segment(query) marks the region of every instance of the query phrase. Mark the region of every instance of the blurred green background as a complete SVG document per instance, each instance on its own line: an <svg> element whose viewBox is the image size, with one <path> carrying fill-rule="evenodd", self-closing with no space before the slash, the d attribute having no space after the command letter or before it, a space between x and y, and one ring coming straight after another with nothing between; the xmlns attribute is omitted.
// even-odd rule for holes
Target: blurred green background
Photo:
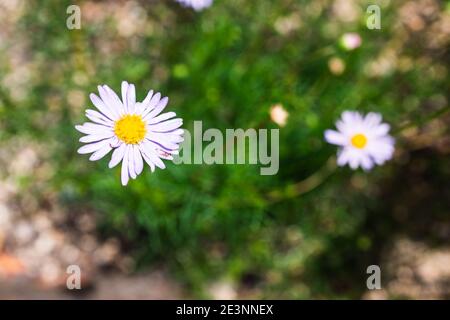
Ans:
<svg viewBox="0 0 450 320"><path fill-rule="evenodd" d="M195 298L228 297L251 298L358 298L367 296L366 267L372 264L382 265L385 298L428 297L388 284L400 278L388 252L401 238L425 246L424 253L441 250L446 257L435 269L443 268L445 283L433 297L450 297L448 264L449 246L450 153L449 120L449 81L450 7L446 1L428 0L411 1L283 0L272 1L215 0L212 6L198 13L173 1L30 1L6 0L2 5L0 53L0 137L4 167L1 178L17 187L16 198L31 197L33 205L19 209L31 217L37 209L55 206L75 221L81 212L92 212L96 220L96 234L101 238L114 237L133 262L130 273L161 267L182 287L183 296ZM152 174L149 169L126 187L120 185L120 169L107 169L108 157L95 163L76 153L81 135L73 127L85 121L84 110L92 105L87 96L100 84L107 84L118 92L122 79L135 84L139 101L153 88L170 98L168 109L184 119L184 128L192 130L194 120L203 120L203 128L280 128L280 170L276 176L259 176L259 165L168 165ZM397 141L394 159L368 173L343 168L329 169L337 149L323 142L323 134L345 110L381 112ZM28 147L38 151L38 164L29 171L11 170L12 150ZM73 3L81 7L81 30L66 29L66 8ZM366 8L373 3L381 7L381 30L368 30ZM285 125L275 123L269 112L274 105L280 105L290 114ZM363 43L351 51L340 42L344 33L358 33ZM225 296L214 294L210 287L223 289ZM275 201L269 196L276 191L280 195ZM77 227L63 224L63 230ZM300 182L300 191L293 186Z"/></svg>

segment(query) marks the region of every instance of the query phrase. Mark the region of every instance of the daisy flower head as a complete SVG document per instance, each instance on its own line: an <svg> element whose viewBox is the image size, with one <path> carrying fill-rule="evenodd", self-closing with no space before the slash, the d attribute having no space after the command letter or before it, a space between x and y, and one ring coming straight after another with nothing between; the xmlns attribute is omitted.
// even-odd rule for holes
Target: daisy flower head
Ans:
<svg viewBox="0 0 450 320"><path fill-rule="evenodd" d="M394 140L388 133L391 127L387 124L382 122L382 116L378 113L371 112L364 116L358 112L350 111L346 111L341 114L341 119L337 121L336 126L338 130L325 130L325 139L328 143L340 146L337 162L339 166L343 166L347 164L354 170L360 167L367 171L373 168L375 164L380 165L392 158L394 151Z"/></svg>
<svg viewBox="0 0 450 320"><path fill-rule="evenodd" d="M189 7L190 7L196 11L200 11L212 5L213 1L214 0L175 0L184 6Z"/></svg>
<svg viewBox="0 0 450 320"><path fill-rule="evenodd" d="M124 81L121 86L122 100L108 85L98 86L99 96L93 93L89 94L91 101L98 110L86 109L86 117L92 121L74 127L86 135L79 139L85 145L78 149L79 154L91 154L89 160L96 161L107 155L110 151L114 150L109 163L109 168L113 168L121 162L121 179L122 185L127 185L130 177L134 179L143 171L144 162L148 164L152 172L158 167L164 169L165 165L161 159L173 160L172 155L178 154L179 145L183 140L182 119L176 117L174 112L161 113L168 103L168 97L161 97L161 93L155 93L151 90L142 102L136 102L135 86Z"/></svg>

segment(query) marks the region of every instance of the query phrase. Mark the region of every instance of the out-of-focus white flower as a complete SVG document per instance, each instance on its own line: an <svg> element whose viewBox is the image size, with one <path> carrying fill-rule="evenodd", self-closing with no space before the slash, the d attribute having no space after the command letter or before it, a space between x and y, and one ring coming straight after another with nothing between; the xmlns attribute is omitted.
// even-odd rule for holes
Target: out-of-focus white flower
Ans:
<svg viewBox="0 0 450 320"><path fill-rule="evenodd" d="M236 299L237 294L235 286L231 283L227 281L223 281L212 284L208 290L211 295L213 299L224 300L231 300Z"/></svg>
<svg viewBox="0 0 450 320"><path fill-rule="evenodd" d="M197 11L200 11L212 5L213 1L214 0L175 0L185 6L190 7Z"/></svg>
<svg viewBox="0 0 450 320"><path fill-rule="evenodd" d="M178 153L179 145L183 140L183 130L179 128L182 124L182 119L176 117L174 112L161 113L168 103L168 97L161 98L161 93L154 94L152 89L141 103L136 102L135 85L122 81L122 101L113 90L106 85L98 86L100 97L92 93L89 98L99 111L86 109L86 116L93 122L87 122L82 125L77 125L75 129L87 135L79 139L79 141L87 144L78 149L78 153L83 154L93 153L88 160L95 161L102 158L114 149L109 165L110 169L122 162L121 179L123 185L127 185L129 178L135 179L144 169L144 161L150 166L152 173L156 166L164 170L165 166L161 159L173 160L172 155Z"/></svg>
<svg viewBox="0 0 450 320"><path fill-rule="evenodd" d="M362 40L359 34L357 33L346 33L341 37L340 42L341 46L346 50L350 51L355 49L359 47L361 45L362 41Z"/></svg>
<svg viewBox="0 0 450 320"><path fill-rule="evenodd" d="M301 27L302 23L300 14L297 12L295 12L287 16L280 17L275 21L274 26L276 31L283 35L286 35L292 32L296 31Z"/></svg>
<svg viewBox="0 0 450 320"><path fill-rule="evenodd" d="M281 104L275 104L277 105L273 105L270 109L270 119L281 127L283 127L286 125L289 114L283 107Z"/></svg>
<svg viewBox="0 0 450 320"><path fill-rule="evenodd" d="M353 169L361 167L365 170L370 170L375 164L382 165L386 161L392 158L394 150L394 140L388 133L391 127L387 124L382 122L382 117L380 114L371 112L364 117L359 112L345 111L335 125L339 131L331 130L325 130L325 140L329 143L337 145L341 147L338 152L338 157L337 162L339 166L343 166L347 164Z"/></svg>
<svg viewBox="0 0 450 320"><path fill-rule="evenodd" d="M342 59L335 57L329 58L328 65L330 72L336 75L340 75L344 72L346 67L344 62Z"/></svg>
<svg viewBox="0 0 450 320"><path fill-rule="evenodd" d="M332 6L332 14L340 21L348 23L352 22L356 22L360 16L362 12L361 8L357 0L334 0Z"/></svg>

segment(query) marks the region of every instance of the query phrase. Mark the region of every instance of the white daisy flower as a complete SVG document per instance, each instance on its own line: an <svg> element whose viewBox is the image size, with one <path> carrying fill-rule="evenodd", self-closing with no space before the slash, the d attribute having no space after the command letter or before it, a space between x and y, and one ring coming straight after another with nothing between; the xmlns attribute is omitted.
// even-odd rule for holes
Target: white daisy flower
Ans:
<svg viewBox="0 0 450 320"><path fill-rule="evenodd" d="M74 127L80 132L86 134L80 141L87 144L78 149L78 153L83 154L93 153L88 160L95 161L102 158L114 149L109 165L110 169L122 162L121 175L121 183L126 186L130 178L135 179L144 169L144 161L150 166L152 173L158 167L164 170L165 166L161 159L173 160L172 155L178 153L179 145L183 140L182 119L176 117L174 112L161 113L168 103L168 97L161 98L161 94L150 91L142 102L136 102L135 88L133 84L122 81L122 101L113 90L106 85L98 86L100 97L92 93L89 98L98 110L86 110L86 117L92 121Z"/></svg>
<svg viewBox="0 0 450 320"><path fill-rule="evenodd" d="M212 5L213 1L214 0L176 0L176 1L185 6L190 7L195 10L198 11L200 11Z"/></svg>
<svg viewBox="0 0 450 320"><path fill-rule="evenodd" d="M339 166L343 166L347 164L353 169L361 167L365 170L370 170L375 164L381 165L386 161L392 158L394 150L394 140L388 133L391 127L387 124L382 122L382 117L380 114L371 112L364 116L357 112L345 111L335 125L339 131L331 130L325 130L325 140L329 143L337 145L341 147L338 152L338 157L337 162Z"/></svg>

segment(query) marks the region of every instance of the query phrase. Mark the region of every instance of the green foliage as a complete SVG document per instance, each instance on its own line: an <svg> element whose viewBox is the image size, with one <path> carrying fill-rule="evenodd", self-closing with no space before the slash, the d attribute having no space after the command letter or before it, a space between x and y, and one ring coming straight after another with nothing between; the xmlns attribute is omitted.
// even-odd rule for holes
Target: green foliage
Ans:
<svg viewBox="0 0 450 320"><path fill-rule="evenodd" d="M374 245L365 224L369 216L377 213L381 199L377 186L400 170L395 160L369 173L353 172L345 168L338 169L316 188L305 194L272 202L267 195L319 172L336 150L323 141L323 130L334 126L334 121L345 109L380 112L398 133L403 124L420 122L439 108L429 98L441 99L447 87L446 77L428 76L430 65L415 63L428 54L423 46L412 47L395 28L397 1L385 8L382 30L367 30L363 13L358 21L350 23L340 22L330 10L331 1L272 1L216 0L211 8L198 13L170 1L141 1L135 3L144 14L134 20L139 27L132 35L124 35L114 13L124 6L114 4L101 19L83 10L94 10L82 5L82 29L69 31L65 26L65 10L70 1L30 1L20 25L29 32L30 58L36 62L30 95L19 105L7 105L0 90L0 112L6 135L21 134L46 143L55 174L51 187L58 191L62 205L74 211L89 207L99 213L102 233L117 235L126 243L142 267L163 263L190 289L193 297L206 297L208 282L224 278L243 288L257 289L257 296L274 298L355 297L364 290L364 264ZM280 172L274 176L261 176L257 165L183 165L167 164L167 169L151 173L148 169L125 188L120 185L120 169L107 169L108 158L95 163L76 153L80 134L74 130L74 125L84 122L84 109L89 106L88 93L96 91L97 84L108 84L118 92L122 79L135 83L139 100L152 88L171 98L168 108L184 119L184 128L192 130L194 120L202 120L204 128L278 128L269 118L269 107L280 102L289 113L288 125L280 129ZM370 75L370 66L390 48L396 57L391 70L378 76ZM362 46L354 51L345 51L339 45L339 37L346 32L358 32L363 40ZM345 70L340 76L331 72L327 63L334 57L345 63ZM413 67L403 70L398 69L398 59L406 57L413 61ZM334 271L337 279L353 282L343 289L329 281ZM444 56L437 51L431 63L438 68L444 65ZM74 92L82 92L85 100L80 104L73 102ZM291 31L280 30L280 21L297 26ZM403 141L398 139L398 148L404 148ZM100 2L103 8L108 8L107 2ZM365 2L358 4L363 12Z"/></svg>

